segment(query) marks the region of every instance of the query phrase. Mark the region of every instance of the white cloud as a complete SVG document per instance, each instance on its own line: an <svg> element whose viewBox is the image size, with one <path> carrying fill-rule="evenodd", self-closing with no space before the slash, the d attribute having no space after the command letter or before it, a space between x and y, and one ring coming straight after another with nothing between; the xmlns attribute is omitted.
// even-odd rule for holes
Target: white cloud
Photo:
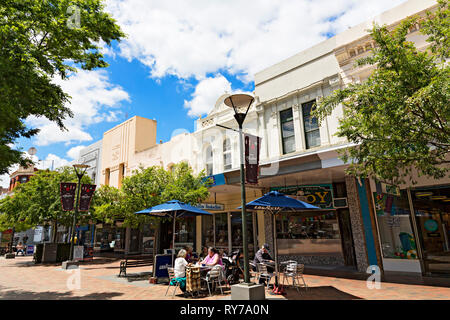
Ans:
<svg viewBox="0 0 450 320"><path fill-rule="evenodd" d="M204 79L200 81L197 85L190 101L184 100L184 106L188 111L188 115L192 117L198 116L209 112L214 106L218 98L226 92L231 92L231 85L229 81L222 75L218 74L213 77L209 77Z"/></svg>
<svg viewBox="0 0 450 320"><path fill-rule="evenodd" d="M251 81L255 73L325 39L327 33L337 33L368 19L405 1L401 0L278 0L243 1L239 0L217 1L209 0L173 0L169 1L151 0L107 0L107 8L122 27L129 37L120 43L120 55L130 60L135 59L149 67L151 76L155 78L161 78L167 75L173 75L186 79L193 77L199 80L204 78L209 74L224 70L246 81Z"/></svg>
<svg viewBox="0 0 450 320"><path fill-rule="evenodd" d="M39 128L40 132L35 137L35 144L39 146L44 146L52 143L63 142L70 144L74 142L90 141L94 138L87 132L88 126L105 121L116 121L121 110L109 110L120 108L122 101L130 101L129 94L119 86L110 83L106 70L87 71L79 69L78 73L72 74L67 80L55 79L54 82L60 85L64 91L71 96L71 102L69 106L74 114L74 118L68 118L64 121L67 131L61 131L54 122L51 122L45 118L28 117L27 121L27 125Z"/></svg>
<svg viewBox="0 0 450 320"><path fill-rule="evenodd" d="M78 160L80 153L80 151L86 147L86 146L85 146L82 145L71 148L67 153L67 156L72 159L74 160Z"/></svg>
<svg viewBox="0 0 450 320"><path fill-rule="evenodd" d="M39 169L56 169L65 166L69 165L69 161L54 154L49 153L45 159L38 162L37 163L36 167Z"/></svg>
<svg viewBox="0 0 450 320"><path fill-rule="evenodd" d="M56 155L49 153L46 158L40 161L36 155L31 155L24 151L24 156L32 160L35 164L35 168L40 170L49 169L57 169L57 168L69 165L69 161ZM10 175L19 169L19 164L14 164L16 165L11 166L7 174L0 175L0 187L7 188L9 187L10 179Z"/></svg>

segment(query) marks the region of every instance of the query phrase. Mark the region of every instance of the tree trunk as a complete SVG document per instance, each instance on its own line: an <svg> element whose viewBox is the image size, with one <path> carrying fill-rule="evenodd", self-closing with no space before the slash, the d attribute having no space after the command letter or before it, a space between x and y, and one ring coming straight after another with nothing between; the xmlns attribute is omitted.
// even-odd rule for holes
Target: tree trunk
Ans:
<svg viewBox="0 0 450 320"><path fill-rule="evenodd" d="M57 239L57 228L58 230L57 222L58 222L56 218L53 222L53 226L52 230L53 228L52 235L52 243L56 243Z"/></svg>

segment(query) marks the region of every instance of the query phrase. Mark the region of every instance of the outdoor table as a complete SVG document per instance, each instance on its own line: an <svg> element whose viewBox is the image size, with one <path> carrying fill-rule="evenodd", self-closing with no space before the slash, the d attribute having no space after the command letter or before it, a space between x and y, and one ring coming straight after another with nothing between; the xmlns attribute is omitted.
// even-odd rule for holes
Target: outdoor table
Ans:
<svg viewBox="0 0 450 320"><path fill-rule="evenodd" d="M198 293L201 289L201 269L197 266L187 266L186 269L186 291L191 293L192 295L195 291L196 292Z"/></svg>

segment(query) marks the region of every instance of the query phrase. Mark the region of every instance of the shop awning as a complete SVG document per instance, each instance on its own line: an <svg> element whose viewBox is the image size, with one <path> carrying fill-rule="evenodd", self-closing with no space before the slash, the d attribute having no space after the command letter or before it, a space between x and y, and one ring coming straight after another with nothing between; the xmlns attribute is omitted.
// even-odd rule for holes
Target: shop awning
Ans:
<svg viewBox="0 0 450 320"><path fill-rule="evenodd" d="M178 200L172 200L165 203L146 209L139 211L134 214L140 214L156 216L166 218L173 218L173 249L175 249L175 221L177 217L182 217L204 215L211 215L213 214L203 210L195 207L185 203ZM174 250L172 250L172 265L174 260L173 258L174 254Z"/></svg>

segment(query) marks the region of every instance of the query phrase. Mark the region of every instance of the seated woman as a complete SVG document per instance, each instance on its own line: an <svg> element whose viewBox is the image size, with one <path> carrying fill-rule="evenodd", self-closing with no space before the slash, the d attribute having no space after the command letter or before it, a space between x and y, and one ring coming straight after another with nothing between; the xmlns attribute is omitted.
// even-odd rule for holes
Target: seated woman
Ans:
<svg viewBox="0 0 450 320"><path fill-rule="evenodd" d="M218 250L212 247L211 246L208 250L208 254L205 259L201 262L201 264L205 264L206 266L210 266L221 265L223 268L223 263L221 258L219 254L218 255Z"/></svg>
<svg viewBox="0 0 450 320"><path fill-rule="evenodd" d="M186 254L187 254L186 250L182 249L178 252L177 258L175 259L174 268L174 272L175 278L171 280L171 285L176 285L177 282L179 282L181 291L186 294L186 266L190 265L186 260Z"/></svg>
<svg viewBox="0 0 450 320"><path fill-rule="evenodd" d="M188 263L192 263L197 261L198 259L194 257L193 252L193 248L189 246L188 246L184 248L186 250L187 254L186 253L186 258L185 258Z"/></svg>

